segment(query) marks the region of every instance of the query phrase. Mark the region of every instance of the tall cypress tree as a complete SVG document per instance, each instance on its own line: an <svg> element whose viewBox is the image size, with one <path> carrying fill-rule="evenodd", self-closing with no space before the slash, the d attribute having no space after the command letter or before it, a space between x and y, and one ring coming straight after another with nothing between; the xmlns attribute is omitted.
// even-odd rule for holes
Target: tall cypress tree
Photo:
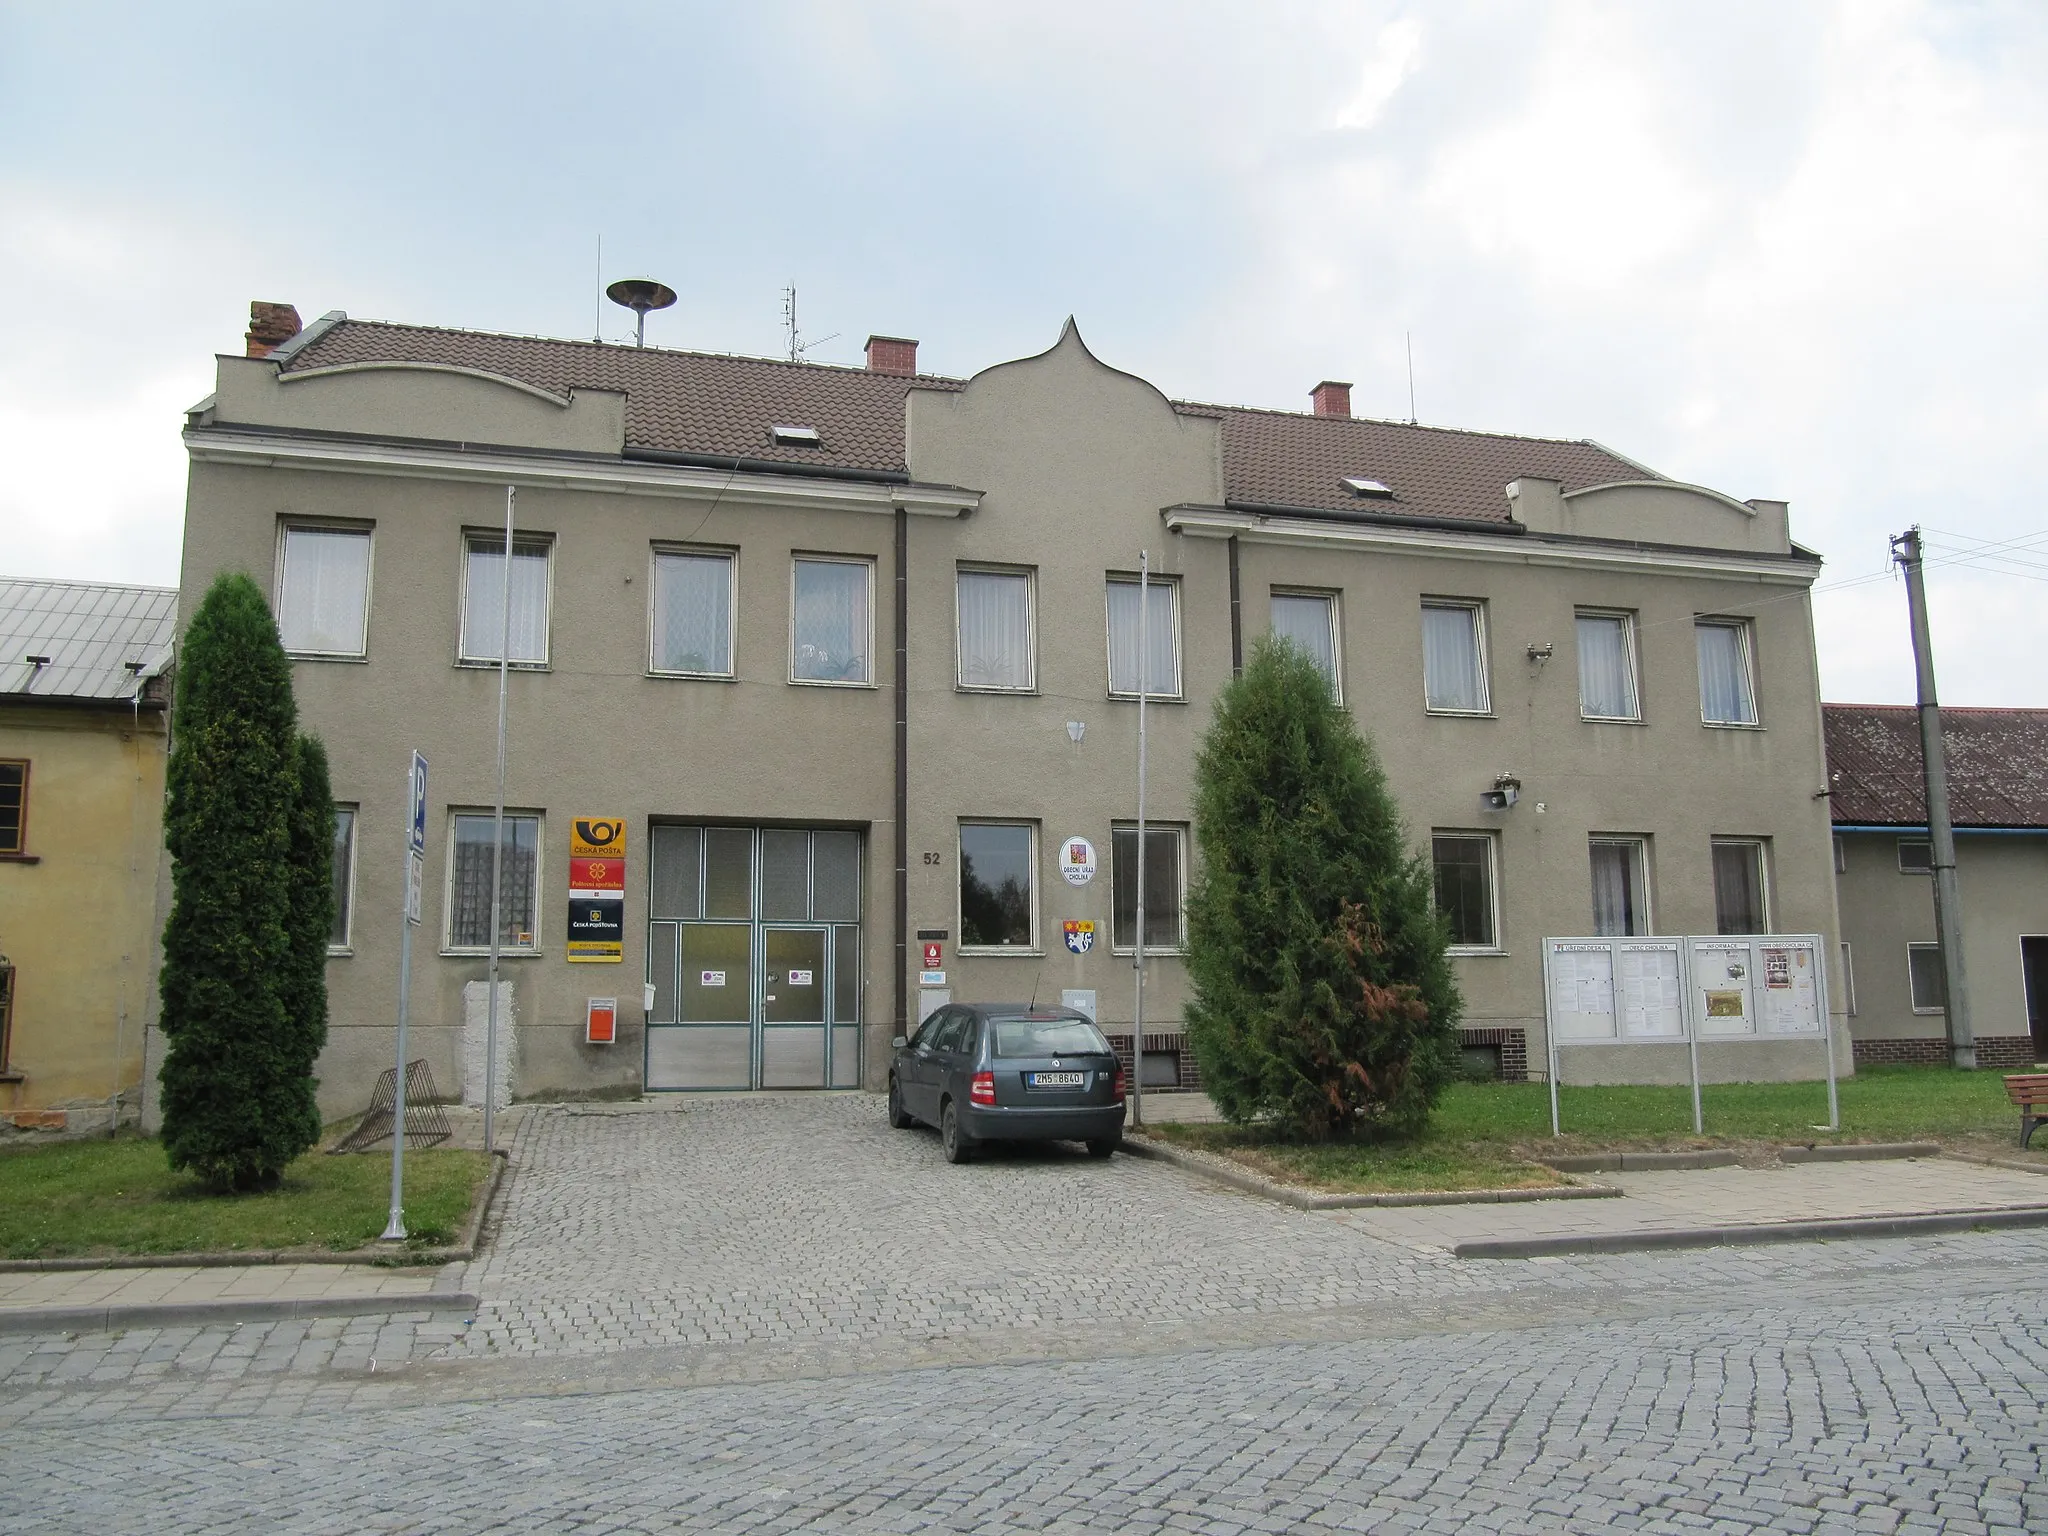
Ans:
<svg viewBox="0 0 2048 1536"><path fill-rule="evenodd" d="M313 1070L327 1037L326 965L335 917L334 880L334 813L327 753L319 738L300 734L295 741L295 797L291 819L289 963L281 977L289 1044L296 1067L292 1090L301 1101L308 1146L319 1140L320 1126Z"/></svg>
<svg viewBox="0 0 2048 1536"><path fill-rule="evenodd" d="M1197 762L1196 823L1202 866L1190 894L1188 969L1193 993L1185 1018L1207 1090L1228 1120L1269 1120L1287 1132L1317 1138L1358 1131L1417 1132L1455 1067L1461 1003L1447 964L1445 927L1433 908L1431 866L1411 849L1376 756L1307 653L1295 644L1267 639L1256 644L1245 670L1221 694Z"/></svg>
<svg viewBox="0 0 2048 1536"><path fill-rule="evenodd" d="M246 1189L273 1186L284 1167L317 1139L317 1115L308 1116L307 1058L289 1014L294 933L293 829L298 793L298 741L290 669L262 592L246 575L226 574L215 580L186 633L178 671L165 822L173 869L173 901L164 936L161 1021L169 1049L161 1073L164 1143L172 1168L192 1170L219 1188Z"/></svg>

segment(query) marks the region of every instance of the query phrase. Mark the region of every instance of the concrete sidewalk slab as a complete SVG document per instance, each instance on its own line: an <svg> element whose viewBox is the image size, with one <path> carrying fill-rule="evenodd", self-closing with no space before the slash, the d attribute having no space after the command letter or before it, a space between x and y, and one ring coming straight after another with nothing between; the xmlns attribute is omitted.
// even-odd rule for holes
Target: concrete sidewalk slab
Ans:
<svg viewBox="0 0 2048 1536"><path fill-rule="evenodd" d="M475 1307L474 1296L440 1286L443 1270L301 1264L200 1267L113 1268L0 1274L0 1333L160 1326Z"/></svg>
<svg viewBox="0 0 2048 1536"><path fill-rule="evenodd" d="M1619 1172L1606 1175L1623 1193L1614 1200L1359 1210L1330 1214L1355 1229L1405 1248L1471 1257L1505 1257L1879 1235L1997 1225L2048 1225L2048 1181L2038 1175L1935 1157L1911 1161L1816 1163L1766 1169L1731 1167L1679 1172Z"/></svg>

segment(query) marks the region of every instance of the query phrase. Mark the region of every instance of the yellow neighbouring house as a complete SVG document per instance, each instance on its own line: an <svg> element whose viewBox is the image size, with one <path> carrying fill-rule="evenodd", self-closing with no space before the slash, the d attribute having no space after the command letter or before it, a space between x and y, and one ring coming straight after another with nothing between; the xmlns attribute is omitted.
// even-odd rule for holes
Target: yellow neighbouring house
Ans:
<svg viewBox="0 0 2048 1536"><path fill-rule="evenodd" d="M145 1030L158 970L157 904L177 596L175 589L0 578L0 1132L105 1132L113 1119L134 1120L140 1107Z"/></svg>

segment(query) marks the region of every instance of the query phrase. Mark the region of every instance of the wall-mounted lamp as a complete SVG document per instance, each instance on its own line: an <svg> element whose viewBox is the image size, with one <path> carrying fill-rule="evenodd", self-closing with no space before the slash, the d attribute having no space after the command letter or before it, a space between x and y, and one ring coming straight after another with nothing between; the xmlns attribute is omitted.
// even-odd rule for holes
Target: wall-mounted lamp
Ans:
<svg viewBox="0 0 2048 1536"><path fill-rule="evenodd" d="M1082 742L1085 732L1085 721L1071 720L1065 724L1071 742L1077 745Z"/></svg>

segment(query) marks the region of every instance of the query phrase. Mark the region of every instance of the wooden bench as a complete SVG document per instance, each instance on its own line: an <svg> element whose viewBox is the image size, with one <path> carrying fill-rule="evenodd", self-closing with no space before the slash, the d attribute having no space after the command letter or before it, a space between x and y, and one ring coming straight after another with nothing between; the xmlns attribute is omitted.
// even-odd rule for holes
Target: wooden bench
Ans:
<svg viewBox="0 0 2048 1536"><path fill-rule="evenodd" d="M2003 1079L2010 1101L2022 1111L2020 1142L2023 1149L2027 1147L2034 1131L2048 1121L2048 1113L2041 1112L2048 1104L2048 1073L2008 1075Z"/></svg>

